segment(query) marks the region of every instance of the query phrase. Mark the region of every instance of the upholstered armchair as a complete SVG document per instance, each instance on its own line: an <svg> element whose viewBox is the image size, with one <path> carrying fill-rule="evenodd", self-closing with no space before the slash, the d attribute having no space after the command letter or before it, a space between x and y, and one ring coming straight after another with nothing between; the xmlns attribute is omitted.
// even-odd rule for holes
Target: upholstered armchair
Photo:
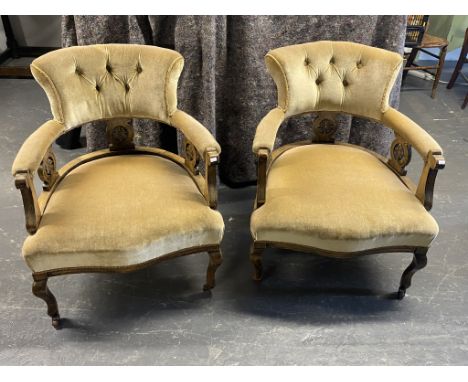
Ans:
<svg viewBox="0 0 468 382"><path fill-rule="evenodd" d="M16 187L21 191L29 236L23 244L23 256L33 275L33 293L46 302L53 326L59 328L60 318L56 300L46 285L50 276L86 272L127 272L179 256L208 251L209 262L204 290L215 286L215 272L222 259L220 244L224 229L223 219L217 209L216 168L221 148L209 131L193 118L177 108L177 84L183 65L183 58L178 52L153 46L109 44L66 48L46 54L33 61L31 71L48 96L54 118L43 124L25 142L19 151L12 167ZM108 148L81 156L58 169L51 145L62 134L84 123L104 119L107 125ZM135 146L131 118L152 119L177 128L184 135L185 157L155 148ZM43 183L42 193L37 197L33 179L36 172Z"/></svg>
<svg viewBox="0 0 468 382"><path fill-rule="evenodd" d="M432 207L434 183L437 173L445 164L441 147L423 128L406 116L389 106L389 94L402 66L402 57L393 52L349 42L320 41L275 49L266 54L266 65L277 86L278 104L259 122L252 148L258 159L258 180L256 206L251 218L252 248L250 257L255 269L254 279L260 280L262 276L262 252L269 246L314 253L335 258L345 258L382 252L409 252L414 254L412 262L402 275L397 297L402 300L414 273L426 265L426 254L438 231L438 224L428 212ZM388 159L359 146L334 142L334 134L337 128L335 113L344 113L377 121L392 129L395 134ZM275 137L280 126L286 119L303 113L318 113L313 123L313 139L274 149ZM405 173L411 158L411 148L415 149L425 163L417 186Z"/></svg>

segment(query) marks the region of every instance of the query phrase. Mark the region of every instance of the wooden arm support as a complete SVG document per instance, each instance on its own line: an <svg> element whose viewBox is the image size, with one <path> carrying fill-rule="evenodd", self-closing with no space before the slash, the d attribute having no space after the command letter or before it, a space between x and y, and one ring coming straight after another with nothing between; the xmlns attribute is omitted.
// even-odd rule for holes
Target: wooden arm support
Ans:
<svg viewBox="0 0 468 382"><path fill-rule="evenodd" d="M261 206L265 203L266 197L266 184L267 174L268 162L270 155L269 150L262 148L257 151L258 162L257 167L257 191L256 204L257 208Z"/></svg>
<svg viewBox="0 0 468 382"><path fill-rule="evenodd" d="M26 226L28 233L33 234L37 231L41 216L41 212L38 203L37 195L34 184L34 174L29 171L27 172L19 172L15 174L15 187L20 190L22 195L25 214ZM51 148L49 147L44 156L38 169L38 173L39 177L43 183L43 190L49 192L58 178L58 174L56 170L56 158Z"/></svg>
<svg viewBox="0 0 468 382"><path fill-rule="evenodd" d="M445 160L441 153L434 153L430 151L425 160L424 168L423 169L416 192L416 196L428 211L432 208L433 200L433 193L436 176L439 169L443 169L445 166ZM411 145L402 137L396 134L396 137L391 146L390 153L390 157L387 163L401 176L405 176L407 172L405 168L409 163L411 159Z"/></svg>
<svg viewBox="0 0 468 382"><path fill-rule="evenodd" d="M205 166L205 183L206 181L205 197L211 209L216 209L217 205L218 198L217 187L217 166L219 162L219 157L217 151L206 151L204 160Z"/></svg>
<svg viewBox="0 0 468 382"><path fill-rule="evenodd" d="M37 195L34 186L33 175L29 173L17 173L15 176L15 184L16 188L20 190L22 195L25 215L26 227L28 233L33 234L36 232L41 218L41 214L38 203L37 199Z"/></svg>
<svg viewBox="0 0 468 382"><path fill-rule="evenodd" d="M204 153L205 177L205 185L204 196L211 208L216 209L217 205L217 166L219 162L219 156L217 151L209 150ZM199 167L200 157L194 145L184 136L185 164L192 174L196 176L200 174Z"/></svg>
<svg viewBox="0 0 468 382"><path fill-rule="evenodd" d="M426 209L429 210L432 208L433 202L433 194L435 181L437 174L438 170L445 168L445 160L442 154L434 154L430 152L426 160L419 182L416 193L417 198L421 201Z"/></svg>

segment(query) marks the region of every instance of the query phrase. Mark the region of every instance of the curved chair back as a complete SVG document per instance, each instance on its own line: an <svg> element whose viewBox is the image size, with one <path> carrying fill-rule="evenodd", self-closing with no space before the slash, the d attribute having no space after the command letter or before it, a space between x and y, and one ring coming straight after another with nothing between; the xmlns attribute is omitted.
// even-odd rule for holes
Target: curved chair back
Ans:
<svg viewBox="0 0 468 382"><path fill-rule="evenodd" d="M399 54L377 48L350 42L319 41L310 43L288 46L272 50L267 54L265 58L268 69L276 84L278 92L278 107L284 110L286 117L309 112L324 111L338 111L380 120L382 115L389 107L388 103L389 95L402 64L403 60Z"/></svg>
<svg viewBox="0 0 468 382"><path fill-rule="evenodd" d="M168 123L170 115L177 109L177 82L183 67L183 57L174 51L153 46L120 44L107 44L71 47L50 52L34 60L31 65L32 74L47 93L54 118L65 125L67 129L92 121L109 118L127 118L131 117L157 120Z"/></svg>

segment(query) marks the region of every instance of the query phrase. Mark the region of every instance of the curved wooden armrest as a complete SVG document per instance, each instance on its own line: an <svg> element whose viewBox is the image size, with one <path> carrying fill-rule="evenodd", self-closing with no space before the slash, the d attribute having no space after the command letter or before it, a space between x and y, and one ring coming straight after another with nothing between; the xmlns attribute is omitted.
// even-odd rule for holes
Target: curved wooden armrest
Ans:
<svg viewBox="0 0 468 382"><path fill-rule="evenodd" d="M41 218L41 214L38 203L36 191L34 186L33 175L27 172L25 173L17 173L15 176L15 184L16 188L20 190L22 195L25 215L26 227L27 231L31 234L34 234L37 230Z"/></svg>
<svg viewBox="0 0 468 382"><path fill-rule="evenodd" d="M445 160L442 154L435 153L434 155L431 151L425 161L424 167L420 178L416 193L416 195L423 204L426 209L429 210L432 208L433 202L433 194L435 181L437 174L438 170L445 168Z"/></svg>
<svg viewBox="0 0 468 382"><path fill-rule="evenodd" d="M257 208L264 204L266 199L266 184L268 163L270 156L269 150L265 148L260 148L262 149L258 149L257 154L258 161L257 168L257 189L256 204Z"/></svg>

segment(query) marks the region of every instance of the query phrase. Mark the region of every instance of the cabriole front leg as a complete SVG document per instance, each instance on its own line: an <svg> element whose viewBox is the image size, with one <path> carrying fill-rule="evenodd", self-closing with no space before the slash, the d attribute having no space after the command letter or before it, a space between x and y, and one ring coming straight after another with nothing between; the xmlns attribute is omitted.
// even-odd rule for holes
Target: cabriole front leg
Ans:
<svg viewBox="0 0 468 382"><path fill-rule="evenodd" d="M401 300L405 297L406 291L411 285L411 281L414 274L419 270L423 268L427 265L427 258L426 253L427 255L428 248L417 248L414 253L413 260L407 268L402 275L399 289L397 293L397 297Z"/></svg>
<svg viewBox="0 0 468 382"><path fill-rule="evenodd" d="M210 257L208 268L207 267L206 283L203 287L203 290L206 291L214 288L216 284L215 279L215 275L216 271L221 264L222 262L222 254L220 249L219 248L216 250L212 251L208 251L209 259Z"/></svg>
<svg viewBox="0 0 468 382"><path fill-rule="evenodd" d="M33 273L33 278L34 280L32 288L32 293L37 297L41 299L46 302L47 306L47 313L52 319L52 326L56 329L60 329L60 317L56 300L55 296L52 293L47 286L47 282L48 280L47 276L35 276Z"/></svg>

